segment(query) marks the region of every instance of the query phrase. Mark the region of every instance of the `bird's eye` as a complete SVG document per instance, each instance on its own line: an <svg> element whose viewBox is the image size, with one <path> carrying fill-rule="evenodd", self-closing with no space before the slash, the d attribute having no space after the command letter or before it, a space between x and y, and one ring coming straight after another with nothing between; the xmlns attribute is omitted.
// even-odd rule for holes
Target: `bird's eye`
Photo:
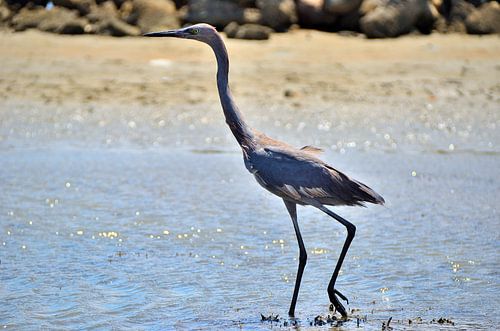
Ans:
<svg viewBox="0 0 500 331"><path fill-rule="evenodd" d="M190 30L190 33L194 35L197 35L198 34L200 30L198 28L194 28Z"/></svg>

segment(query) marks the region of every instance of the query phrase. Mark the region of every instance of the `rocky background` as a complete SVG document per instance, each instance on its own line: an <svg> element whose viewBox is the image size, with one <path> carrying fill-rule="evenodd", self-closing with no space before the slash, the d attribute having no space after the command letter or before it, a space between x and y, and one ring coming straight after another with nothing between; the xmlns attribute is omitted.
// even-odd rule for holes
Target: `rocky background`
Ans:
<svg viewBox="0 0 500 331"><path fill-rule="evenodd" d="M0 0L0 29L5 30L21 31L32 28L62 34L98 34L116 36L136 36L149 31L177 28L185 24L203 22L209 23L224 31L229 38L252 39L268 39L273 32L285 32L294 28L309 28L342 33L361 33L370 38L396 37L405 34L416 32L426 34L436 31L443 33L454 32L477 34L500 33L500 5L497 1L475 0L174 0Z"/></svg>

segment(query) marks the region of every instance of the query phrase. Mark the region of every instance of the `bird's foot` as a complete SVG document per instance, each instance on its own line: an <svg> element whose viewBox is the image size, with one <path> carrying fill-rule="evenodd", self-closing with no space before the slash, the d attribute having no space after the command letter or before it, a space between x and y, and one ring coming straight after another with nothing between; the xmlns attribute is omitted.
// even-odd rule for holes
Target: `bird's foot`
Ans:
<svg viewBox="0 0 500 331"><path fill-rule="evenodd" d="M338 290L334 289L334 294L337 294L342 300L346 301L347 304L349 304L349 301L347 297L340 292Z"/></svg>
<svg viewBox="0 0 500 331"><path fill-rule="evenodd" d="M331 302L330 307L330 311L334 311L339 312L342 316L343 318L347 318L347 312L344 306L342 305L337 297L338 296L348 304L349 304L347 297L342 294L342 293L335 289L333 289L329 294L330 300Z"/></svg>

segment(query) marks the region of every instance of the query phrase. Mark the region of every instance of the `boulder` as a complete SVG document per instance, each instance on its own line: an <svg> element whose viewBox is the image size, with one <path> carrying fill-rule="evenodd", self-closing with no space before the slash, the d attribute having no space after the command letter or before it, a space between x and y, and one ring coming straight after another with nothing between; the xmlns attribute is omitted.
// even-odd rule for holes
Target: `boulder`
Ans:
<svg viewBox="0 0 500 331"><path fill-rule="evenodd" d="M123 5L122 4L127 0L97 0L100 1L104 2L108 1L112 1L118 9L119 8Z"/></svg>
<svg viewBox="0 0 500 331"><path fill-rule="evenodd" d="M184 20L191 23L197 23L202 22L210 24L218 28L223 28L231 22L236 22L240 24L245 24L245 9L236 2L225 0L189 0L188 5L188 10Z"/></svg>
<svg viewBox="0 0 500 331"><path fill-rule="evenodd" d="M421 33L426 34L430 34L435 27L436 23L440 16L438 11L431 2L426 2L420 17L415 24L415 26Z"/></svg>
<svg viewBox="0 0 500 331"><path fill-rule="evenodd" d="M243 18L244 24L259 24L263 21L262 14L260 10L256 8L245 8L243 12Z"/></svg>
<svg viewBox="0 0 500 331"><path fill-rule="evenodd" d="M293 0L257 0L256 5L260 10L262 14L262 22L263 24L272 28L278 32L283 32L287 30L291 25L297 22L297 17L295 3Z"/></svg>
<svg viewBox="0 0 500 331"><path fill-rule="evenodd" d="M359 11L361 15L362 16L366 15L371 12L375 10L378 7L382 6L386 6L388 2L388 0L364 0L361 4Z"/></svg>
<svg viewBox="0 0 500 331"><path fill-rule="evenodd" d="M95 32L100 34L114 36L118 37L129 36L137 36L141 33L140 29L134 26L128 24L122 21L117 18L111 18L97 23L95 28Z"/></svg>
<svg viewBox="0 0 500 331"><path fill-rule="evenodd" d="M457 32L464 33L466 32L465 21L470 14L476 10L474 5L464 0L450 0L446 7L444 4L448 2L444 1L443 3L444 9L443 15L446 20L446 32Z"/></svg>
<svg viewBox="0 0 500 331"><path fill-rule="evenodd" d="M91 12L85 17L93 24L92 33L115 36L119 37L126 36L136 36L140 34L140 29L124 22L119 18L120 14L114 2L112 1L105 1L98 6L94 6Z"/></svg>
<svg viewBox="0 0 500 331"><path fill-rule="evenodd" d="M362 32L369 38L377 38L396 37L400 35L408 33L413 30L420 19L428 13L428 4L426 0L393 0L375 4L377 5L374 8L366 13L360 20L360 27ZM365 11L366 7L361 9Z"/></svg>
<svg viewBox="0 0 500 331"><path fill-rule="evenodd" d="M493 0L467 0L467 2L475 6L475 7L479 7L485 3L489 1L495 1Z"/></svg>
<svg viewBox="0 0 500 331"><path fill-rule="evenodd" d="M45 7L49 0L4 0L4 1L12 12L17 12L26 6L31 6L29 7L38 6Z"/></svg>
<svg viewBox="0 0 500 331"><path fill-rule="evenodd" d="M30 10L26 8L22 8L12 19L11 24L12 28L16 31L22 31L33 28L37 28L41 21L47 16L47 10L40 8L34 10Z"/></svg>
<svg viewBox="0 0 500 331"><path fill-rule="evenodd" d="M500 7L499 3L495 1L491 1L480 6L478 10L475 11L468 15L465 21L465 24L467 32L473 34L481 34L500 33Z"/></svg>
<svg viewBox="0 0 500 331"><path fill-rule="evenodd" d="M97 6L92 6L90 13L85 17L92 23L108 20L113 18L117 18L119 14L116 6L114 2L110 1L106 1L101 3Z"/></svg>
<svg viewBox="0 0 500 331"><path fill-rule="evenodd" d="M233 23L228 24L224 30L228 38L232 38L254 40L265 40L269 39L272 29L266 26L255 24L246 24L240 25L235 22L231 22Z"/></svg>
<svg viewBox="0 0 500 331"><path fill-rule="evenodd" d="M335 14L347 14L355 10L359 7L362 2L362 0L324 0L324 9L328 12Z"/></svg>
<svg viewBox="0 0 500 331"><path fill-rule="evenodd" d="M84 16L90 13L92 6L96 4L94 0L53 0L52 3L57 7L63 7L69 9L77 10L81 16Z"/></svg>
<svg viewBox="0 0 500 331"><path fill-rule="evenodd" d="M360 22L361 15L360 11L356 9L346 14L338 16L337 20L334 26L334 29L338 31L356 31L356 32L360 31L359 20Z"/></svg>
<svg viewBox="0 0 500 331"><path fill-rule="evenodd" d="M7 5L3 0L0 0L0 25L6 24L8 20L10 20L12 13L8 6Z"/></svg>
<svg viewBox="0 0 500 331"><path fill-rule="evenodd" d="M138 26L143 33L152 31L179 28L179 21L177 16L175 4L169 0L133 0L130 14L126 19L127 23Z"/></svg>
<svg viewBox="0 0 500 331"><path fill-rule="evenodd" d="M87 20L78 16L77 12L65 8L55 7L51 10L45 10L44 8L26 9L22 9L18 14L14 16L11 23L15 31L22 31L31 28L37 28L40 30L50 32L66 34L83 34L90 26Z"/></svg>
<svg viewBox="0 0 500 331"><path fill-rule="evenodd" d="M177 10L178 9L186 5L187 5L188 1L186 0L174 0L174 2L176 6Z"/></svg>
<svg viewBox="0 0 500 331"><path fill-rule="evenodd" d="M125 0L119 8L118 15L122 20L127 21L127 22L131 20L133 8L133 3L131 0L127 0L126 2ZM137 19L135 16L135 20Z"/></svg>
<svg viewBox="0 0 500 331"><path fill-rule="evenodd" d="M337 15L331 13L324 10L324 0L296 0L296 7L298 19L299 24L304 27L319 27L326 28L333 25L336 21Z"/></svg>

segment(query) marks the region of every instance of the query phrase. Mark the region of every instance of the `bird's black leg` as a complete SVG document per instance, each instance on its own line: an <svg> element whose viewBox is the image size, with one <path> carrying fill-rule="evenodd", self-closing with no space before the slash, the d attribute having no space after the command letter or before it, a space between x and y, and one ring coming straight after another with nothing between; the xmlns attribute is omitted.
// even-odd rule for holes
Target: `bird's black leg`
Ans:
<svg viewBox="0 0 500 331"><path fill-rule="evenodd" d="M285 205L289 213L293 223L299 247L299 263L293 295L289 311L289 316L294 317L295 308L301 281L303 273L307 260L307 255L297 221L296 205L295 203L284 200Z"/></svg>
<svg viewBox="0 0 500 331"><path fill-rule="evenodd" d="M345 296L335 289L335 284L341 267L347 252L352 241L355 235L356 228L353 224L334 213L325 207L323 206L317 207L330 216L334 218L346 227L347 231L347 237L346 239L340 255L334 271L328 286L328 292L330 300L332 304L335 308L344 318L347 317L347 313L345 309L336 296L336 294L344 300L348 302L347 298Z"/></svg>

